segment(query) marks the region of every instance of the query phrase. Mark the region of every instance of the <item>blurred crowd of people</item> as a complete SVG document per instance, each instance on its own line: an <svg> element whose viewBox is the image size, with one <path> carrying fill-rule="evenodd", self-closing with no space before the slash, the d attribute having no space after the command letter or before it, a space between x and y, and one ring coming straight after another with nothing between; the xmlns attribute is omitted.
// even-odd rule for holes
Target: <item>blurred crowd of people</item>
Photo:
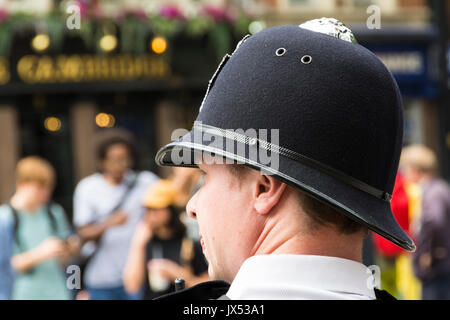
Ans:
<svg viewBox="0 0 450 320"><path fill-rule="evenodd" d="M373 233L374 263L380 267L381 275L381 287L400 299L416 300L421 299L427 300L450 299L450 189L448 183L438 176L438 162L435 153L430 149L422 145L411 145L404 148L401 155L399 169L391 202L391 207L396 219L405 232L413 238L417 248L414 253L409 253L378 235Z"/></svg>
<svg viewBox="0 0 450 320"><path fill-rule="evenodd" d="M73 199L73 221L69 221L62 207L50 199L56 180L55 169L45 160L35 156L26 157L17 163L15 191L9 202L0 207L0 299L151 299L174 290L174 279L183 277L188 287L208 280L207 265L199 242L196 222L184 213L186 203L203 181L196 169L174 168L170 177L165 180L148 171L133 171L137 160L137 153L132 134L120 129L111 129L99 134L97 144L99 171L81 180L76 187ZM412 144L403 150L391 204L395 217L404 230L416 241L417 252L408 253L382 237L372 233L370 240L374 251L374 262L381 269L381 287L401 299L450 299L450 189L446 181L438 177L436 154L425 146ZM80 266L80 285L69 289L66 268L70 265Z"/></svg>
<svg viewBox="0 0 450 320"><path fill-rule="evenodd" d="M50 163L40 157L32 156L21 159L17 164L15 191L9 202L0 207L0 299L100 299L104 300L151 299L173 290L174 279L184 277L187 287L208 280L207 265L198 238L195 221L183 214L185 206L191 195L201 183L201 178L197 171L183 168L174 169L169 179L163 180L151 172L133 170L137 161L137 152L133 136L129 132L119 129L112 129L100 133L97 138L96 147L99 166L99 171L81 180L76 187L73 198L73 221L69 221L64 209L58 204L51 201L51 195L55 186L56 174ZM79 274L68 273L67 266L79 266Z"/></svg>

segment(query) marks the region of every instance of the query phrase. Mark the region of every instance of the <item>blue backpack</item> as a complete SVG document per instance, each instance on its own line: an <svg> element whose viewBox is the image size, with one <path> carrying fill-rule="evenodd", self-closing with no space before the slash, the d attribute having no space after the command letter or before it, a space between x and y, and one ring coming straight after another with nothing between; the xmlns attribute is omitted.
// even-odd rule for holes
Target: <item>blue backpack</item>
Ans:
<svg viewBox="0 0 450 320"><path fill-rule="evenodd" d="M0 216L0 300L7 300L11 298L12 287L15 275L10 262L12 255L14 240L14 225L13 220L6 216Z"/></svg>

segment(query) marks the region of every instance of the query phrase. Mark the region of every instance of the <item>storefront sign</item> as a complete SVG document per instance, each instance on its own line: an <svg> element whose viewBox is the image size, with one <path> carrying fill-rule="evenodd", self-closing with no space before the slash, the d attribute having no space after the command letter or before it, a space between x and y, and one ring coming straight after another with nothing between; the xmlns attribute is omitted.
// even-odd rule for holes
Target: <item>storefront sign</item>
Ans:
<svg viewBox="0 0 450 320"><path fill-rule="evenodd" d="M391 72L399 85L403 95L410 96L435 96L437 93L437 79L436 66L431 64L434 61L431 57L432 53L427 46L407 44L395 45L391 44L387 45L372 45L367 45L368 49L375 53Z"/></svg>
<svg viewBox="0 0 450 320"><path fill-rule="evenodd" d="M164 78L170 75L170 66L164 58L153 55L145 55L135 56L123 54L119 54L110 56L104 56L84 54L75 54L71 55L59 55L54 57L45 55L41 56L37 55L25 55L18 60L16 68L18 77L22 82L30 84L37 83L56 83L79 82L110 81L130 81L142 79Z"/></svg>
<svg viewBox="0 0 450 320"><path fill-rule="evenodd" d="M166 59L160 56L156 56L151 54L134 56L125 54L110 55L106 56L87 54L74 54L70 55L59 55L55 56L41 55L25 55L18 59L17 63L14 66L8 59L0 57L0 85L7 85L13 82L19 82L27 84L43 84L66 83L93 82L112 81L133 81L143 79L149 80L167 78L171 73L170 66Z"/></svg>

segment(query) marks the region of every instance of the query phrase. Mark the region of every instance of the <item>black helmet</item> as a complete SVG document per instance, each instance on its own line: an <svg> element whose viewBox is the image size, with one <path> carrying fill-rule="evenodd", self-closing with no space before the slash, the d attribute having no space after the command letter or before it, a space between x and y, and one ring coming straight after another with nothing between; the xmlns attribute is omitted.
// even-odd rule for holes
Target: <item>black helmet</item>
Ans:
<svg viewBox="0 0 450 320"><path fill-rule="evenodd" d="M306 24L272 27L243 39L231 56L226 55L210 82L193 130L180 139L160 149L155 158L158 165L196 166L198 153L204 152L243 163L253 168L262 169L288 184L300 189L405 249L413 252L416 246L400 227L392 214L390 203L402 147L403 125L403 110L400 92L392 75L376 56L356 42L350 30L336 20L323 18ZM277 160L269 163L264 153Z"/></svg>

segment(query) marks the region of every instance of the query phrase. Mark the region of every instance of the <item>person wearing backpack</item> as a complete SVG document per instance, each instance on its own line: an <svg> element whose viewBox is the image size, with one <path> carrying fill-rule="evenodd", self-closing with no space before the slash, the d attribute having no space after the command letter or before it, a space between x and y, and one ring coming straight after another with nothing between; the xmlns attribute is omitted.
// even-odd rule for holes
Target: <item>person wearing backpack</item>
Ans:
<svg viewBox="0 0 450 320"><path fill-rule="evenodd" d="M36 156L30 156L19 161L16 168L16 190L9 203L0 207L0 217L5 227L9 226L9 233L12 237L10 242L11 248L10 266L14 272L14 278L10 298L18 300L51 299L57 299L66 300L71 299L71 294L66 285L66 276L64 270L64 266L71 258L77 254L79 241L77 236L73 236L64 211L60 205L50 202L51 195L55 185L56 177L55 171L49 162Z"/></svg>
<svg viewBox="0 0 450 320"><path fill-rule="evenodd" d="M0 300L10 300L11 295L14 273L11 266L10 261L12 255L13 239L13 224L11 219L5 214L0 214Z"/></svg>

